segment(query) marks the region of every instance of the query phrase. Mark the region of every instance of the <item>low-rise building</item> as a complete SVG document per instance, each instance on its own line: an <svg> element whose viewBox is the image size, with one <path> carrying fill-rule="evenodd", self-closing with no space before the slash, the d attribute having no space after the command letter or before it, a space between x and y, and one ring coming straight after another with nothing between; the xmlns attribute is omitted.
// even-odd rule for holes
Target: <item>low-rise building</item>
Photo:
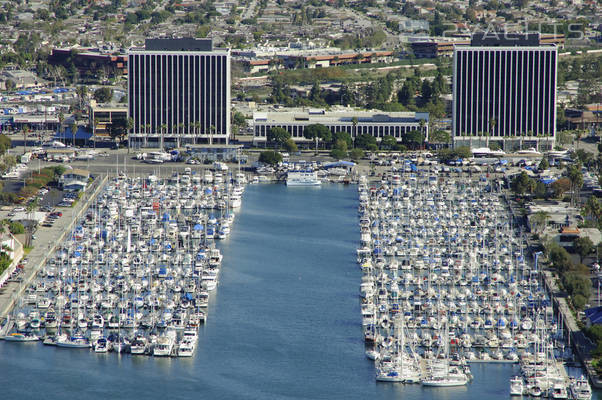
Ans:
<svg viewBox="0 0 602 400"><path fill-rule="evenodd" d="M304 137L304 130L308 125L321 124L330 129L332 133L341 132L348 132L354 140L360 134L368 134L374 136L378 141L383 137L389 135L395 137L400 143L404 135L413 130L418 130L424 133L426 139L428 139L428 128L429 114L416 112L400 112L346 111L337 111L329 112L322 110L315 110L311 110L276 112L257 112L253 114L254 134L254 144L266 143L268 133L271 128L278 127L284 128L291 134L291 138L296 142L305 142L309 140Z"/></svg>
<svg viewBox="0 0 602 400"><path fill-rule="evenodd" d="M97 104L93 101L89 108L89 124L93 129L94 138L106 137L110 137L110 128L115 123L124 123L127 119L127 105L115 105Z"/></svg>
<svg viewBox="0 0 602 400"><path fill-rule="evenodd" d="M68 170L61 176L59 180L59 184L64 190L71 191L85 191L87 187L90 176L89 171L81 169L71 169L73 170Z"/></svg>

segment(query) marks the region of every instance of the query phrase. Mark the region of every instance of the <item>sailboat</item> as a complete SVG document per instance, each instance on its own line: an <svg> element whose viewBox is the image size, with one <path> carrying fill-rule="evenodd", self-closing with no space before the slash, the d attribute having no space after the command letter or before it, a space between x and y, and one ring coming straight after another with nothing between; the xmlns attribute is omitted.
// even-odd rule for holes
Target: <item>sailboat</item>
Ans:
<svg viewBox="0 0 602 400"><path fill-rule="evenodd" d="M450 366L449 347L449 338L448 325L445 326L444 351L443 358L438 358L432 366L430 376L422 381L422 386L441 387L463 386L467 384L469 380L468 376L456 366Z"/></svg>
<svg viewBox="0 0 602 400"><path fill-rule="evenodd" d="M377 368L376 381L386 382L419 383L421 378L420 370L416 355L412 351L412 355L407 352L405 348L405 333L403 329L403 317L397 317L395 323L395 347L392 354L383 356L377 361Z"/></svg>

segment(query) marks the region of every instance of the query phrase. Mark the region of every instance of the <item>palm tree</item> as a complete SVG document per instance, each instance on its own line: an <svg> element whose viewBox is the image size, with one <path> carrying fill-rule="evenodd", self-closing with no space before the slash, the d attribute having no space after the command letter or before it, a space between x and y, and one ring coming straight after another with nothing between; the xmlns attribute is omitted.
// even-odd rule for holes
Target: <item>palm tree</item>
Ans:
<svg viewBox="0 0 602 400"><path fill-rule="evenodd" d="M550 214L545 211L539 211L535 213L534 213L532 217L531 218L532 225L535 229L535 233L540 233L544 231L545 229L546 224L550 217Z"/></svg>
<svg viewBox="0 0 602 400"><path fill-rule="evenodd" d="M195 121L193 124L193 126L195 134L195 138L193 141L193 143L197 143L198 138L201 126L200 121Z"/></svg>
<svg viewBox="0 0 602 400"><path fill-rule="evenodd" d="M24 138L24 149L23 154L27 153L26 152L27 146L27 134L29 130L29 126L28 125L24 125L22 128L22 130Z"/></svg>
<svg viewBox="0 0 602 400"><path fill-rule="evenodd" d="M489 132L488 136L487 147L489 147L489 137L494 133L496 125L497 125L497 121L495 118L491 118L489 121Z"/></svg>
<svg viewBox="0 0 602 400"><path fill-rule="evenodd" d="M77 126L75 122L75 121L71 123L70 123L69 127L72 135L72 144L74 148L75 146L75 137Z"/></svg>
<svg viewBox="0 0 602 400"><path fill-rule="evenodd" d="M213 143L213 133L214 135L216 131L216 127L213 125L211 125L209 129L210 129L210 143L208 144L212 145Z"/></svg>
<svg viewBox="0 0 602 400"><path fill-rule="evenodd" d="M62 111L58 113L59 127L59 132L61 132L63 128L64 116L64 115Z"/></svg>
<svg viewBox="0 0 602 400"><path fill-rule="evenodd" d="M357 126L359 121L357 117L355 116L353 116L351 121L353 125L354 133L352 144L354 148L354 144L356 137L357 139Z"/></svg>
<svg viewBox="0 0 602 400"><path fill-rule="evenodd" d="M427 138L426 131L425 129L426 123L424 119L420 119L419 124L421 133L423 134L425 139Z"/></svg>
<svg viewBox="0 0 602 400"><path fill-rule="evenodd" d="M129 117L128 117L126 121L126 132L131 133L134 127L134 122L133 118ZM131 145L131 141L129 135L128 136L128 154Z"/></svg>
<svg viewBox="0 0 602 400"><path fill-rule="evenodd" d="M164 123L159 126L161 136L160 137L160 146L161 152L163 149L164 137L164 133L167 129L167 124Z"/></svg>

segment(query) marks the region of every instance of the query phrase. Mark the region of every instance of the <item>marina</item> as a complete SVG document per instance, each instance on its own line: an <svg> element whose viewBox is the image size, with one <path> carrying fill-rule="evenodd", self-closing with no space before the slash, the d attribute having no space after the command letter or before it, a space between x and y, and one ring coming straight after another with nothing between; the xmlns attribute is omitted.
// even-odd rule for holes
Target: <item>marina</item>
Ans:
<svg viewBox="0 0 602 400"><path fill-rule="evenodd" d="M131 177L121 174L107 183L101 192L27 289L3 327L4 340L15 342L43 340L43 344L72 349L91 349L97 353L115 352L142 355L191 357L196 349L199 327L206 321L209 296L218 286L222 256L214 241L228 239L235 216L235 211L239 209L246 179L244 174L236 174L234 178L207 170L202 177L187 169L183 174L174 173L170 178L160 179L153 175L145 177Z"/></svg>
<svg viewBox="0 0 602 400"><path fill-rule="evenodd" d="M587 380L570 380L560 359L565 353L563 335L537 266L529 261L521 231L515 227L508 206L503 202L498 182L482 176L443 179L433 172L421 174L390 175L388 181L370 185L364 177L360 178L359 192L360 246L357 251L357 261L363 274L360 287L360 300L367 357L374 361L377 381L416 383L429 387L465 386L472 380L471 364L497 362L520 363L521 374L510 381L511 395L548 396L552 398L572 398L592 398ZM581 395L575 397L579 384L585 386Z"/></svg>
<svg viewBox="0 0 602 400"><path fill-rule="evenodd" d="M206 311L207 321L199 326L197 345L192 357L141 357L127 353L115 354L87 351L69 351L53 346L43 346L41 342L23 343L0 342L0 364L5 378L13 382L7 393L8 398L30 398L19 394L44 392L48 399L63 398L65 387L82 392L89 398L133 398L143 396L152 399L168 397L182 399L201 394L210 398L270 399L299 398L396 399L400 398L451 399L510 398L510 378L520 374L519 365L511 363L469 363L473 378L467 386L436 388L419 385L402 385L376 381L374 363L365 357L361 312L356 289L363 274L356 266L356 251L360 230L357 220L358 195L357 186L326 184L319 187L302 187L291 190L284 185L250 185L245 188L243 207L238 211L228 239L213 242L223 255L218 289L211 293ZM408 324L398 327L407 331Z"/></svg>

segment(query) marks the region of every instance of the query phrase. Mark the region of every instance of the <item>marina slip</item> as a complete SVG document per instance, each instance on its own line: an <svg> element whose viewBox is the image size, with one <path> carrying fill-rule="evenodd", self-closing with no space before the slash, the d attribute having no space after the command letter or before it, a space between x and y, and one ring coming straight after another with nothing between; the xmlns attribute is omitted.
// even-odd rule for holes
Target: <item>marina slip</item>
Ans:
<svg viewBox="0 0 602 400"><path fill-rule="evenodd" d="M587 399L593 396L587 381L561 363L567 352L559 326L535 266L528 261L520 231L514 226L496 185L476 177L440 178L432 174L402 174L374 183L361 178L359 185L325 184L291 188L283 184L244 184L244 176L206 172L181 174L168 178L119 176L111 179L20 299L2 333L7 340L0 342L0 368L7 383L6 399L67 398L76 391L91 399L173 398L244 399L453 399L510 398L513 394Z"/></svg>

